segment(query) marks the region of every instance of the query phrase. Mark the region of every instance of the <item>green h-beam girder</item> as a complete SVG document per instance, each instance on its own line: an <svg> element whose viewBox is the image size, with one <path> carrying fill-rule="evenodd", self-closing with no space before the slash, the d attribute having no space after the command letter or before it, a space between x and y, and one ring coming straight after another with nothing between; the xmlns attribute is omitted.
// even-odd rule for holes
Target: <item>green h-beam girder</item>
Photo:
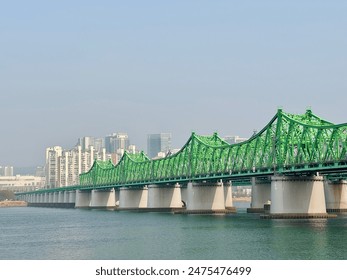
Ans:
<svg viewBox="0 0 347 280"><path fill-rule="evenodd" d="M250 176L265 175L276 173L294 173L341 170L346 169L347 165L347 124L335 125L314 115L311 110L307 110L305 114L301 115L288 114L279 109L277 113L269 123L258 133L245 142L231 145L220 138L216 133L211 136L201 136L193 133L182 149L176 154L160 159L150 160L144 153L136 154L125 153L119 163L114 167L110 161L105 163L96 161L90 171L80 175L80 186L103 186L107 185L120 186L129 186L160 183L170 183L194 180L219 179L227 178L231 179Z"/></svg>

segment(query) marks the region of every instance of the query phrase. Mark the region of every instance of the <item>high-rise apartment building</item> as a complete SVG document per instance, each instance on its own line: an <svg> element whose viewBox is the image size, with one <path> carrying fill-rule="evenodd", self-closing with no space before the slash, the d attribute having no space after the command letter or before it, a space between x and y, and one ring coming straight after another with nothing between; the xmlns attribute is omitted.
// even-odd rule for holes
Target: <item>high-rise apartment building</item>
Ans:
<svg viewBox="0 0 347 280"><path fill-rule="evenodd" d="M14 170L13 166L0 166L0 176L13 176L14 174Z"/></svg>
<svg viewBox="0 0 347 280"><path fill-rule="evenodd" d="M171 147L171 133L160 133L158 134L149 134L147 137L147 153L149 158L154 158L158 156L158 153L162 152L166 154L170 151Z"/></svg>
<svg viewBox="0 0 347 280"><path fill-rule="evenodd" d="M81 145L82 151L82 152L87 151L89 150L91 146L93 146L95 151L96 149L100 154L105 146L105 143L103 138L99 138L87 136L86 136L84 137L79 138L76 147Z"/></svg>
<svg viewBox="0 0 347 280"><path fill-rule="evenodd" d="M82 147L80 145L70 150L64 150L59 146L51 148L46 148L46 184L48 188L52 188L75 185L79 183L79 174L86 172L90 169L94 162L94 160L107 160L105 149L103 148L102 152L95 150L93 146L88 146L88 149L82 151Z"/></svg>
<svg viewBox="0 0 347 280"><path fill-rule="evenodd" d="M46 184L48 188L53 188L57 186L58 184L58 179L59 175L58 168L61 155L62 157L63 148L59 146L54 146L56 147L51 147L46 149Z"/></svg>
<svg viewBox="0 0 347 280"><path fill-rule="evenodd" d="M114 153L123 154L125 150L127 150L130 145L130 141L128 136L127 133L112 133L114 134L105 137L105 143L106 153Z"/></svg>
<svg viewBox="0 0 347 280"><path fill-rule="evenodd" d="M127 133L115 133L104 138L86 137L82 137L78 139L77 144L73 149L65 150L62 147L58 146L46 149L46 163L45 167L46 183L47 188L54 188L79 184L79 174L88 172L92 166L95 160L104 160L112 159L113 164L117 164L126 150L132 153L136 153L136 147L131 145Z"/></svg>

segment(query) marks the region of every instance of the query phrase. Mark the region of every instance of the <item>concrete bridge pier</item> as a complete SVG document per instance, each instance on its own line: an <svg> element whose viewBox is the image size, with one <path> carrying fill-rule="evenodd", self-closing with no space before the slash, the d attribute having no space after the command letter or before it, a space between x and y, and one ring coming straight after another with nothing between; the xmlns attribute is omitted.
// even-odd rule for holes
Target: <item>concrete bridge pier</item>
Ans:
<svg viewBox="0 0 347 280"><path fill-rule="evenodd" d="M49 193L48 194L48 203L53 203L54 199L54 194L55 193L51 192Z"/></svg>
<svg viewBox="0 0 347 280"><path fill-rule="evenodd" d="M69 203L69 196L70 192L68 191L64 191L63 194L63 203Z"/></svg>
<svg viewBox="0 0 347 280"><path fill-rule="evenodd" d="M187 188L187 196L186 213L199 213L203 214L208 213L226 213L231 211L226 210L225 204L225 200L223 182L219 181L220 182L198 182L200 183L193 182L189 182Z"/></svg>
<svg viewBox="0 0 347 280"><path fill-rule="evenodd" d="M76 202L76 195L77 191L68 191L68 203L71 203L75 204Z"/></svg>
<svg viewBox="0 0 347 280"><path fill-rule="evenodd" d="M43 203L48 203L49 201L49 193L45 193L44 192Z"/></svg>
<svg viewBox="0 0 347 280"><path fill-rule="evenodd" d="M98 190L94 189L91 193L91 197L90 206L91 208L104 209L115 209L116 207L116 200L115 191L113 187L112 189L102 190L103 189Z"/></svg>
<svg viewBox="0 0 347 280"><path fill-rule="evenodd" d="M181 187L181 195L182 207L185 208L186 208L188 197L188 189L186 184L182 184L180 185Z"/></svg>
<svg viewBox="0 0 347 280"><path fill-rule="evenodd" d="M118 209L121 210L134 210L147 208L148 200L148 190L147 186L143 186L145 187L124 187L120 188L119 193L119 205Z"/></svg>
<svg viewBox="0 0 347 280"><path fill-rule="evenodd" d="M57 199L57 203L64 203L64 193L65 192L61 191L59 193L58 191Z"/></svg>
<svg viewBox="0 0 347 280"><path fill-rule="evenodd" d="M225 208L226 210L230 210L231 211L236 212L236 209L233 204L232 193L232 182L230 181L223 183L224 190Z"/></svg>
<svg viewBox="0 0 347 280"><path fill-rule="evenodd" d="M172 211L180 209L183 209L183 206L181 192L181 185L177 183L174 185L148 185L148 210L159 211Z"/></svg>
<svg viewBox="0 0 347 280"><path fill-rule="evenodd" d="M59 192L53 192L53 203L58 203L58 198Z"/></svg>
<svg viewBox="0 0 347 280"><path fill-rule="evenodd" d="M70 203L70 195L75 193L75 191L60 191L58 197L58 203L54 205L56 206L54 207L69 208L74 208L75 206L75 194L72 203L71 201Z"/></svg>
<svg viewBox="0 0 347 280"><path fill-rule="evenodd" d="M328 213L339 212L347 212L347 180L332 181L326 180L325 182L324 180L324 185L326 204L327 211Z"/></svg>
<svg viewBox="0 0 347 280"><path fill-rule="evenodd" d="M253 177L252 180L252 184L251 203L250 208L247 208L247 212L250 213L264 213L264 204L267 204L271 199L271 179L269 178L259 178Z"/></svg>
<svg viewBox="0 0 347 280"><path fill-rule="evenodd" d="M286 176L276 175L271 178L271 204L269 214L261 217L263 218L325 218L329 217L326 210L323 180L323 176Z"/></svg>
<svg viewBox="0 0 347 280"><path fill-rule="evenodd" d="M89 190L76 190L76 195L75 208L89 208L91 200L91 191Z"/></svg>

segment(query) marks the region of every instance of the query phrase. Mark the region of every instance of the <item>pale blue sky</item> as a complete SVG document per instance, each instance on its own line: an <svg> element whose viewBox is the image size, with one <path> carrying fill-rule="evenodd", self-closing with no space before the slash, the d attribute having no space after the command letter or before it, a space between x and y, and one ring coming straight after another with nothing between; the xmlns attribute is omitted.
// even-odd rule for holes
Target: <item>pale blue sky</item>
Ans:
<svg viewBox="0 0 347 280"><path fill-rule="evenodd" d="M0 79L1 111L0 165L30 166L44 163L45 148L57 144L70 149L81 136L104 136L113 132L128 132L131 142L145 150L147 133L172 132L174 146L179 149L194 131L201 134L209 134L217 131L221 136L230 135L251 136L253 129L260 130L272 117L280 105L287 112L302 113L309 106L317 114L336 123L347 122L346 102L347 78L347 1L201 1L37 1L0 1Z"/></svg>

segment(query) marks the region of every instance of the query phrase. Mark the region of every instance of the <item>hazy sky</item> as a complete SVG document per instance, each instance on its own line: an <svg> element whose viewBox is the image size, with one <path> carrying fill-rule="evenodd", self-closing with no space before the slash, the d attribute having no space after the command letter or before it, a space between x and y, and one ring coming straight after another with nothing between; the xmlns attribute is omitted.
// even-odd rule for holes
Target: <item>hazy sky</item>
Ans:
<svg viewBox="0 0 347 280"><path fill-rule="evenodd" d="M44 164L45 147L60 145L67 149L75 145L79 136L102 136L115 132L127 132L132 143L146 151L146 135L150 133L172 132L174 148L180 148L194 131L200 134L210 134L216 131L222 136L228 135L251 136L253 129L260 130L273 116L280 106L287 112L303 113L308 106L317 114L336 123L347 122L347 1L255 1L188 0L176 1L114 1L17 1L0 1L0 79L1 111L0 165L29 166Z"/></svg>

